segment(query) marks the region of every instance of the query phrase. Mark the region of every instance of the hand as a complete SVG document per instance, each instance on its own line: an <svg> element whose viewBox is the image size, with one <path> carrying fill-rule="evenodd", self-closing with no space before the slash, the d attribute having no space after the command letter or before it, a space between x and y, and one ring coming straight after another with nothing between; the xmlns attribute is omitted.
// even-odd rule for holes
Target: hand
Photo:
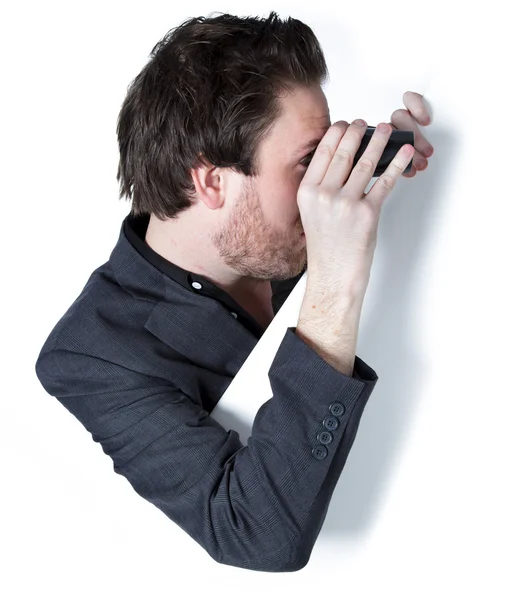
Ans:
<svg viewBox="0 0 512 600"><path fill-rule="evenodd" d="M389 124L383 122L384 132L377 126L364 152L352 169L355 157L367 128L367 123L338 121L329 128L317 148L298 189L297 200L307 245L308 277L307 286L320 287L325 295L323 305L331 295L339 297L344 293L355 306L361 302L366 292L377 239L378 222L383 204L412 158L415 151L411 144L404 144L368 193L363 193L371 179L392 133L392 129Z"/></svg>
<svg viewBox="0 0 512 600"><path fill-rule="evenodd" d="M391 120L388 124L395 130L406 130L414 132L415 143L414 144L415 152L413 158L413 164L410 172L401 176L411 178L416 175L417 170L424 171L428 166L428 162L427 158L433 154L434 149L419 130L417 123L424 126L430 125L431 120L423 96L416 92L408 91L403 94L403 100L407 110L403 109L398 109L392 113Z"/></svg>

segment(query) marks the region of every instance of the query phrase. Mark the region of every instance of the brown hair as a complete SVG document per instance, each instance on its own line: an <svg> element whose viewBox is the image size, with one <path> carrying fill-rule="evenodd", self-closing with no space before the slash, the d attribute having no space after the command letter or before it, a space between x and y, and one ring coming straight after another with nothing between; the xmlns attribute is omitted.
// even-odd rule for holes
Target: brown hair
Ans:
<svg viewBox="0 0 512 600"><path fill-rule="evenodd" d="M272 11L268 18L238 17L227 14L189 19L167 33L153 48L149 61L130 84L118 117L117 132L120 156L117 177L120 187L120 197L132 198L131 212L136 215L153 213L161 219L172 218L192 205L190 199L196 190L189 171L203 163L202 156L216 167L230 168L249 177L258 176L258 149L281 113L279 94L301 86L322 85L329 75L322 49L312 30L299 20L291 18L283 21Z"/></svg>

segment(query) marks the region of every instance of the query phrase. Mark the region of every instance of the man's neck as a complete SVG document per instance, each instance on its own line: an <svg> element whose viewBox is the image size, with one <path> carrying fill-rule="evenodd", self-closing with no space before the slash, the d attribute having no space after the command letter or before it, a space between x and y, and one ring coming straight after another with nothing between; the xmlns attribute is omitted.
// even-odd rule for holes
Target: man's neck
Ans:
<svg viewBox="0 0 512 600"><path fill-rule="evenodd" d="M239 278L232 283L223 282L213 273L208 261L215 252L203 249L200 242L194 243L194 250L187 246L187 241L191 239L186 235L182 243L179 229L173 224L167 223L163 224L151 216L145 236L145 242L157 253L170 262L186 270L203 276L227 293L250 314L256 317L258 321L265 321L273 317L272 304L272 289L270 280L252 280L248 278ZM198 256L208 257L203 262Z"/></svg>

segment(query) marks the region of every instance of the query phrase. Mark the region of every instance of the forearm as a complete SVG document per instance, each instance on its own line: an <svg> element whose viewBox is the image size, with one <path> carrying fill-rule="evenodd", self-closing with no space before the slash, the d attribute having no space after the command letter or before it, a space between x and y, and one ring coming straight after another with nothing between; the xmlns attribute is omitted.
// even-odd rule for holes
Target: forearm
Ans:
<svg viewBox="0 0 512 600"><path fill-rule="evenodd" d="M315 286L308 284L300 311L296 333L334 368L340 372L351 377L353 373L362 303L357 297L339 293L335 295L328 290L322 290Z"/></svg>

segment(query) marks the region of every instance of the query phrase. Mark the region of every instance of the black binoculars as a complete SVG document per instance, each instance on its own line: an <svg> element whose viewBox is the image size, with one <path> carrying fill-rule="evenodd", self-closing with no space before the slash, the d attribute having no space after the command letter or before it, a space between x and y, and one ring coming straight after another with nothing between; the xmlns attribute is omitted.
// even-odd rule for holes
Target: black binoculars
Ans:
<svg viewBox="0 0 512 600"><path fill-rule="evenodd" d="M379 160L375 171L372 177L378 177L382 175L403 145L408 144L414 147L414 132L403 130L393 130L386 146ZM368 126L354 159L353 166L355 166L366 149L376 128ZM413 160L412 158L403 173L411 172Z"/></svg>

